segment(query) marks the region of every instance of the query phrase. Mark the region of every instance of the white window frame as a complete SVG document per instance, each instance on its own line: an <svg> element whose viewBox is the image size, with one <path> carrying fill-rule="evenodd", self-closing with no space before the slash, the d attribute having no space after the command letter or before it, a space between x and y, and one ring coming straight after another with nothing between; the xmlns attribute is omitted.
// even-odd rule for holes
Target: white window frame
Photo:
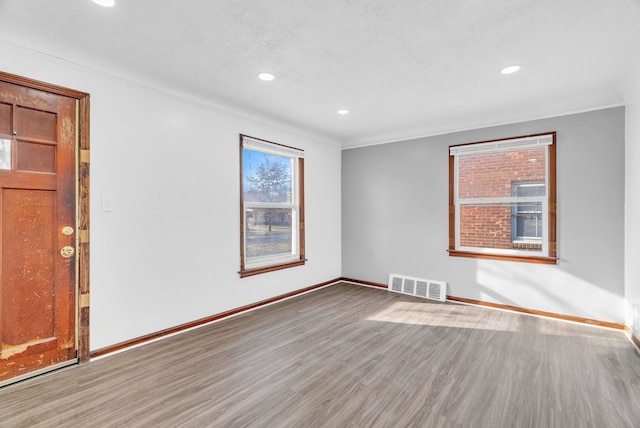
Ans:
<svg viewBox="0 0 640 428"><path fill-rule="evenodd" d="M304 154L303 150L240 134L241 200L241 266L239 274L243 277L304 264L304 231L303 227L304 209L303 177L301 177ZM244 149L289 158L291 167L291 197L289 202L253 202L244 200ZM246 215L247 209L290 209L291 213L292 249L290 253L255 257L247 257L247 237L244 231L247 223Z"/></svg>
<svg viewBox="0 0 640 428"><path fill-rule="evenodd" d="M450 249L450 253L459 252L470 254L506 256L537 258L550 258L549 231L549 216L550 152L549 147L555 143L555 133L554 133L469 144L450 147L450 155L453 159L453 194L454 216L454 247ZM514 196L490 198L459 198L459 162L461 156L515 151L545 147L545 196L531 197L518 197ZM461 207L466 205L487 206L499 204L504 205L511 205L520 202L533 202L542 204L542 228L541 251L535 251L524 249L508 249L461 246L460 214Z"/></svg>

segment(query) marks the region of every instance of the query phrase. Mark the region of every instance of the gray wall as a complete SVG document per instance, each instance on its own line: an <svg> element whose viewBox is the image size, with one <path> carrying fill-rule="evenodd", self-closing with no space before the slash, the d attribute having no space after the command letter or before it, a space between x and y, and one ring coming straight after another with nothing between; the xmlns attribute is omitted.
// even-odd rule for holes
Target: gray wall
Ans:
<svg viewBox="0 0 640 428"><path fill-rule="evenodd" d="M619 323L624 323L624 244L625 110L620 107L596 111L348 150L342 152L342 272L345 277L381 283L387 283L389 272L448 282L449 295ZM448 257L448 145L525 135L551 131L557 131L558 254L560 258L558 265L541 265L528 263Z"/></svg>

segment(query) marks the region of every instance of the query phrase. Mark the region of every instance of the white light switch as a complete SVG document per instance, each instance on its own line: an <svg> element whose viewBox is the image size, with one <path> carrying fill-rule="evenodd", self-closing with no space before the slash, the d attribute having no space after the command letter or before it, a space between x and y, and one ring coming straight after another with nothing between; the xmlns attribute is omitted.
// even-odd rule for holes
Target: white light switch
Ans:
<svg viewBox="0 0 640 428"><path fill-rule="evenodd" d="M113 211L113 197L111 196L102 196L101 201L101 208L103 212L109 212Z"/></svg>

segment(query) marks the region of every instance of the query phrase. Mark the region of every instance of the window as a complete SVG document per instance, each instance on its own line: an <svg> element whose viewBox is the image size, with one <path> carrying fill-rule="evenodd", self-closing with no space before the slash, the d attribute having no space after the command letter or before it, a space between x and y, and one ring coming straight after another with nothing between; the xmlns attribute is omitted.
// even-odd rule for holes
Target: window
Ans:
<svg viewBox="0 0 640 428"><path fill-rule="evenodd" d="M475 257L548 263L556 263L555 204L555 133L537 135L461 145L450 146L450 225L449 252L452 256Z"/></svg>
<svg viewBox="0 0 640 428"><path fill-rule="evenodd" d="M304 243L304 198L303 191L304 151L244 135L240 135L241 207L241 265L239 275L243 277L305 264Z"/></svg>

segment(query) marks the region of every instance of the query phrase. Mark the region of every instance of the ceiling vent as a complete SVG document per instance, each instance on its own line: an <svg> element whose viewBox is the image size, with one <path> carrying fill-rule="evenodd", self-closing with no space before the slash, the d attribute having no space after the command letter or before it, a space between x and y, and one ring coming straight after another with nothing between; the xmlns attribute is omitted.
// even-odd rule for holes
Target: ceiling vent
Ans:
<svg viewBox="0 0 640 428"><path fill-rule="evenodd" d="M396 274L389 274L388 290L390 291L439 301L444 302L446 299L446 282L415 278Z"/></svg>

